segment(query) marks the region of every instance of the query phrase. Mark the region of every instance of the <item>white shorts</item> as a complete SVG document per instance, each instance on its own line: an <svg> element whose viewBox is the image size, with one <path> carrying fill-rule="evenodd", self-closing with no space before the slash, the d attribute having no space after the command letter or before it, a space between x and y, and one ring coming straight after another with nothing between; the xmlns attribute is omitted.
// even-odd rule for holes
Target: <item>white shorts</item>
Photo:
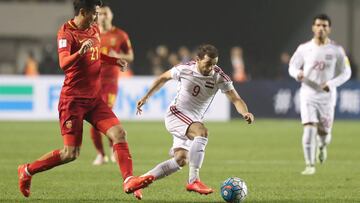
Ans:
<svg viewBox="0 0 360 203"><path fill-rule="evenodd" d="M300 98L300 104L301 116L302 124L309 123L317 123L318 125L318 129L327 133L331 133L331 131L334 119L334 114L335 108L334 103L330 101L328 102L320 102L312 101L308 99L304 98Z"/></svg>
<svg viewBox="0 0 360 203"><path fill-rule="evenodd" d="M192 142L186 135L188 129L191 124L195 122L202 122L200 121L194 120L190 115L186 115L178 110L177 110L175 106L171 106L167 113L165 117L165 125L168 131L173 137L173 144L169 152L170 156L174 156L174 149L181 148L187 150L188 152L191 146Z"/></svg>

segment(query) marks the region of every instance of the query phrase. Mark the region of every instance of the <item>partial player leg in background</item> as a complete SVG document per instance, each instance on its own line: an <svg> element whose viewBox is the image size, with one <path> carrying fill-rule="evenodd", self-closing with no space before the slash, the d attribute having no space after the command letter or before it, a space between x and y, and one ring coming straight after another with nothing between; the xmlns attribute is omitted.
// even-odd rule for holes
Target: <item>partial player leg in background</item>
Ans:
<svg viewBox="0 0 360 203"><path fill-rule="evenodd" d="M93 165L100 165L104 164L108 162L108 158L105 154L105 153L102 140L102 134L93 127L92 127L90 132L91 134L91 138L97 152L97 155L94 161L93 160Z"/></svg>

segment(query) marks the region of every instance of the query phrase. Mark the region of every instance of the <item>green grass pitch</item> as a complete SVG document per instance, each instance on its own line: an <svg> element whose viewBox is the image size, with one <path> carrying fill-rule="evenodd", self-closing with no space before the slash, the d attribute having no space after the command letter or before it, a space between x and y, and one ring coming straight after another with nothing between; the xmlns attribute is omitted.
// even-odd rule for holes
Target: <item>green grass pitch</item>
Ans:
<svg viewBox="0 0 360 203"><path fill-rule="evenodd" d="M179 203L202 202L223 202L219 192L221 182L232 175L245 179L249 189L249 195L245 201L249 203L313 203L317 202L322 203L360 202L360 128L359 121L335 121L333 133L333 140L328 149L329 156L327 162L322 165L317 165L317 172L314 176L306 177L299 175L304 167L301 140L302 129L299 120L259 120L249 126L243 121L238 120L221 123L206 123L210 133L205 159L201 173L201 177L204 182L216 189L216 193L206 196L185 192L185 185L189 168L184 167L182 171L154 183L143 191L144 198L142 202L175 202ZM89 138L89 126L85 125L82 149L80 157L74 162L34 176L32 184L31 196L27 199L23 197L18 190L17 179L17 165L34 160L50 150L62 147L62 141L57 122L0 122L0 202L137 202L135 198L122 192L121 179L117 165L111 164L96 167L91 165L95 152ZM124 126L128 132L128 138L134 162L134 174L139 175L150 169L158 163L168 158L168 151L172 142L171 137L167 132L162 122L123 122Z"/></svg>

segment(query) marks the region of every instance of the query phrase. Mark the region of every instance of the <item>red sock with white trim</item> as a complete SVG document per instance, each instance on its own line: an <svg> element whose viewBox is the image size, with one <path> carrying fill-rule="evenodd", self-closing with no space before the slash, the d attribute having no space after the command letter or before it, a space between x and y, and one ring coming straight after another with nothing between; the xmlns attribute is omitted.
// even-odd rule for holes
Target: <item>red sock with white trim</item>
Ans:
<svg viewBox="0 0 360 203"><path fill-rule="evenodd" d="M96 130L96 129L92 127L90 133L91 131L91 138L94 145L99 155L100 153L103 156L105 156L104 148L103 147L102 138L100 132Z"/></svg>

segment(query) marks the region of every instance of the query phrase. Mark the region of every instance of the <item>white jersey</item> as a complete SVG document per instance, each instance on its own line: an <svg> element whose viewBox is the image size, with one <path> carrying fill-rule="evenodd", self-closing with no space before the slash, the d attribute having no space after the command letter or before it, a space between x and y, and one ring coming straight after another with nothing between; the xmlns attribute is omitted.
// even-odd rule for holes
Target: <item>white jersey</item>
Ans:
<svg viewBox="0 0 360 203"><path fill-rule="evenodd" d="M178 85L177 94L171 105L176 107L176 109L196 120L202 120L205 113L209 107L217 92L220 89L223 93L228 91L234 89L231 79L217 66L214 69L209 76L205 76L200 73L197 69L195 61L191 61L185 64L181 64L176 66L171 69L171 77L178 81Z"/></svg>
<svg viewBox="0 0 360 203"><path fill-rule="evenodd" d="M297 79L298 74L302 70L304 74L304 79L301 86L301 95L309 98L309 99L317 101L323 100L331 101L335 106L336 98L336 88L346 82L351 77L351 71L349 63L343 48L332 41L324 45L318 46L313 39L310 41L300 45L290 60L289 69L289 73L293 78ZM327 84L330 90L330 94L322 90L320 86L324 84Z"/></svg>

